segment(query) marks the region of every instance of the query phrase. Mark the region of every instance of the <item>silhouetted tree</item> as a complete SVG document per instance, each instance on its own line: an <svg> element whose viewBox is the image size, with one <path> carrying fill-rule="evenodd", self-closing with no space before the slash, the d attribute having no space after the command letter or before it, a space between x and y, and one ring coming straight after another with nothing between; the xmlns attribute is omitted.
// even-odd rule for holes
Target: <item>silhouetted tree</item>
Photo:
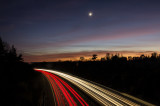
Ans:
<svg viewBox="0 0 160 106"><path fill-rule="evenodd" d="M152 57L151 55L152 58L157 58L158 54L156 52L152 53Z"/></svg>
<svg viewBox="0 0 160 106"><path fill-rule="evenodd" d="M101 58L101 61L105 61L106 59L105 58Z"/></svg>
<svg viewBox="0 0 160 106"><path fill-rule="evenodd" d="M116 56L112 56L112 60L118 60L119 59L118 55L114 55Z"/></svg>
<svg viewBox="0 0 160 106"><path fill-rule="evenodd" d="M110 53L106 53L106 58L108 61L111 57L110 58Z"/></svg>
<svg viewBox="0 0 160 106"><path fill-rule="evenodd" d="M128 56L128 60L133 60L132 56Z"/></svg>
<svg viewBox="0 0 160 106"><path fill-rule="evenodd" d="M18 62L23 61L22 55L21 54L17 54L16 49L13 45L10 47L9 44L3 41L2 40L0 36L0 62Z"/></svg>
<svg viewBox="0 0 160 106"><path fill-rule="evenodd" d="M44 95L40 92L42 92L43 82L40 82L38 81L42 79L39 76L40 74L34 71L32 66L28 64L23 62L22 56L21 54L17 54L16 48L13 46L9 46L9 44L3 41L0 36L0 39L0 80L0 84L4 87L0 87L0 91L3 91L0 93L3 98L2 102L0 102L0 106L36 106L40 105L39 101L40 101L42 96ZM37 83L39 83L38 86L37 85ZM10 100L10 102L7 101ZM34 86L35 84L36 86Z"/></svg>
<svg viewBox="0 0 160 106"><path fill-rule="evenodd" d="M143 53L140 57L140 59L144 59L145 57L145 55Z"/></svg>
<svg viewBox="0 0 160 106"><path fill-rule="evenodd" d="M92 60L95 61L97 58L97 54L93 54L92 56Z"/></svg>
<svg viewBox="0 0 160 106"><path fill-rule="evenodd" d="M80 61L84 61L85 58L84 57L80 57Z"/></svg>
<svg viewBox="0 0 160 106"><path fill-rule="evenodd" d="M120 56L119 52L118 54L117 52L115 56L117 56L119 59Z"/></svg>

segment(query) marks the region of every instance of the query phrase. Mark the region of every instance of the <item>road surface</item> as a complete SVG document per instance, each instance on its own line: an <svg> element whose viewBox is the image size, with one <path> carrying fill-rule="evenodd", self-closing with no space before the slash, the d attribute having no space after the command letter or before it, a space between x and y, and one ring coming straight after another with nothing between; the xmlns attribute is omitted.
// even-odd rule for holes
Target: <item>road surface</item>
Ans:
<svg viewBox="0 0 160 106"><path fill-rule="evenodd" d="M52 90L52 92L55 97L53 101L55 101L55 105L58 106L62 106L66 105L71 106L83 106L96 105L115 106L154 106L154 105L147 102L139 99L127 94L119 92L109 88L103 86L94 82L71 75L61 72L53 70L39 69L35 69L35 70L40 72L47 78L50 83ZM85 94L92 98L92 101L91 99L87 99L78 89L77 91L77 88L84 92ZM74 87L75 85L77 87ZM73 84L74 86L72 86Z"/></svg>

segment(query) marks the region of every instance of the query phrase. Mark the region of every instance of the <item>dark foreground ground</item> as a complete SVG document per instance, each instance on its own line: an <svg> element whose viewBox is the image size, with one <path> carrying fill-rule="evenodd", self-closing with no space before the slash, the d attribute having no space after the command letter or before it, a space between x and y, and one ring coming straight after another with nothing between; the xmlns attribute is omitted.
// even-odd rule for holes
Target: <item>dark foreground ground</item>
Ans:
<svg viewBox="0 0 160 106"><path fill-rule="evenodd" d="M153 58L149 58L151 59L142 59L129 61L125 60L118 60L120 59L105 61L96 61L80 62L82 61L76 62L54 62L46 63L48 62L38 63L33 63L33 66L39 68L45 68L58 70L73 74L99 83L116 90L130 94L141 99L157 105L160 105L160 96L159 98L160 90L160 85L159 87L160 81L160 63L159 59Z"/></svg>
<svg viewBox="0 0 160 106"><path fill-rule="evenodd" d="M54 106L53 103L53 95L49 92L51 92L50 86L48 82L43 76L41 73L34 71L32 67L29 65L25 63L20 62L16 63L14 62L12 63L1 63L1 67L0 82L1 83L0 90L1 99L0 106Z"/></svg>
<svg viewBox="0 0 160 106"><path fill-rule="evenodd" d="M159 98L160 90L160 63L159 59L153 58L152 59L132 60L133 61L121 60L117 59L117 60L102 61L72 62L54 62L46 63L48 62L38 63L33 63L32 66L26 63L21 62L17 62L1 63L0 70L1 70L0 79L0 93L2 98L0 104L2 106L43 106L45 105L50 106L54 105L53 102L53 95L51 95L51 91L50 86L48 82L42 74L33 70L34 67L39 68L45 68L58 70L73 74L80 77L88 79L119 91L127 93L149 102L160 106L160 96Z"/></svg>

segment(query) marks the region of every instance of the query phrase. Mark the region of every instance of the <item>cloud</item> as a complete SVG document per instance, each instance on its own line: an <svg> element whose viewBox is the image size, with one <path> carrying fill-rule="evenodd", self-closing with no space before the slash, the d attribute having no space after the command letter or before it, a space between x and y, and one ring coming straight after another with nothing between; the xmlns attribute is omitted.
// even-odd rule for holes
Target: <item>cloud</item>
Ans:
<svg viewBox="0 0 160 106"><path fill-rule="evenodd" d="M106 31L106 35L104 31L104 33L87 35L86 36L82 35L84 36L78 36L74 37L74 35L72 39L65 40L65 39L59 42L48 43L48 44L42 46L46 47L45 46L49 47L47 46L63 47L68 46L73 44L82 43L90 42L99 41L107 41L120 39L131 38L143 36L145 37L147 35L151 35L155 34L160 33L159 29L160 25L158 24L153 26L148 26L141 28L143 27L129 28L125 28L127 29L121 28L120 29L110 32L112 33L107 33ZM80 28L75 28L77 29L74 29L66 33L66 34L70 34L72 32L80 30L78 29Z"/></svg>
<svg viewBox="0 0 160 106"><path fill-rule="evenodd" d="M30 52L31 55L33 51L39 52L43 51L44 55L46 50L46 55L48 49L52 50L54 54L58 49L60 53L61 51L59 50L63 50L67 47L83 47L84 49L88 47L92 48L95 47L99 47L101 48L103 46L107 47L120 48L123 50L123 48L127 48L142 47L147 47L145 46L151 47L151 46L155 47L154 43L143 44L141 43L137 43L137 41L133 42L132 39L133 38L140 37L139 41L143 41L143 37L146 38L145 36L152 36L155 34L160 33L159 28L160 25L159 24L155 25L147 26L143 27L129 28L126 29L122 28L118 30L116 30L110 33L103 34L103 33L99 35L95 34L91 35L86 35L86 37L82 36L72 37L71 35L71 39L64 39L63 36L66 32L66 35L72 34L74 32L78 33L79 29L80 31L79 27L73 28L73 29L71 28L70 30L60 34L59 36L63 38L59 41L54 41L54 39L50 38L49 42L48 40L45 40L37 43L35 39L35 43L23 43L17 47L25 51ZM130 41L132 41L132 45L128 43L127 45L121 44L112 45L104 45L100 43L97 45L93 43L96 41L102 41L107 43L107 41L109 42L120 39L125 41L125 40L129 38L130 38ZM86 43L91 43L89 42L94 42L89 45L86 45ZM74 48L73 48L71 52L74 52ZM147 42L149 42L148 40Z"/></svg>

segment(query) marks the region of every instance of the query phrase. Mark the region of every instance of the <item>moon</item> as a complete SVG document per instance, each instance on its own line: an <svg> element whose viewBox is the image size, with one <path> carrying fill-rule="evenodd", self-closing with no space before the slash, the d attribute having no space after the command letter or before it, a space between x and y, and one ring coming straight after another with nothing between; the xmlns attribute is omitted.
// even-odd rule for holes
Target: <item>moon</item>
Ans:
<svg viewBox="0 0 160 106"><path fill-rule="evenodd" d="M90 17L94 15L92 14L94 13L90 12L88 14Z"/></svg>

